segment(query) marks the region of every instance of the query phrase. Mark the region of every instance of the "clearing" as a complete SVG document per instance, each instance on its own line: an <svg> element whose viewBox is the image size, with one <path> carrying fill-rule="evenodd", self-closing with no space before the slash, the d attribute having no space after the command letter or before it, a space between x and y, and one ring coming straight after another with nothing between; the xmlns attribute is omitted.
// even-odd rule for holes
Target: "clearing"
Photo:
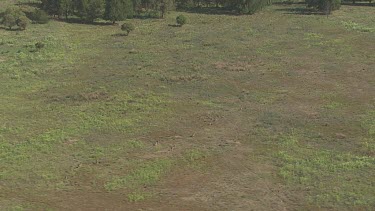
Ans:
<svg viewBox="0 0 375 211"><path fill-rule="evenodd" d="M137 27L129 36L117 36L120 31L119 26L103 25L89 25L51 21L45 25L30 25L26 31L19 32L0 29L0 209L5 210L301 210L305 209L370 210L375 205L375 7L355 6L344 6L330 16L300 14L302 4L271 6L252 16L240 16L171 12L166 19L129 20ZM179 13L188 17L189 23L181 27L170 27ZM35 42L45 42L45 48L35 49Z"/></svg>

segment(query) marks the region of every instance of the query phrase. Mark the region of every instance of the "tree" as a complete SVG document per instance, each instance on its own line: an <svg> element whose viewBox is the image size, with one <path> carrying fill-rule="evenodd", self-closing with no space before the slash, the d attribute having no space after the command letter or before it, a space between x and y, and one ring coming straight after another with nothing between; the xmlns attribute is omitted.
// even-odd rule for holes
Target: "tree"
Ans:
<svg viewBox="0 0 375 211"><path fill-rule="evenodd" d="M103 17L104 11L104 0L78 0L77 6L78 12L78 16L82 19L88 22L93 22L95 19Z"/></svg>
<svg viewBox="0 0 375 211"><path fill-rule="evenodd" d="M85 19L83 18L87 17L87 13L89 5L89 4L88 0L77 0L77 14L80 18Z"/></svg>
<svg viewBox="0 0 375 211"><path fill-rule="evenodd" d="M68 16L73 13L74 9L74 4L73 0L59 0L59 9L58 7L59 12L58 13L65 16L65 19L68 19Z"/></svg>
<svg viewBox="0 0 375 211"><path fill-rule="evenodd" d="M141 12L142 8L142 0L132 0L134 14L135 12L138 16Z"/></svg>
<svg viewBox="0 0 375 211"><path fill-rule="evenodd" d="M127 35L132 31L135 29L134 25L130 23L125 23L121 26L121 30L126 32L126 36Z"/></svg>
<svg viewBox="0 0 375 211"><path fill-rule="evenodd" d="M95 19L103 17L104 11L104 0L90 0L89 3L88 7L86 20L90 22L93 22Z"/></svg>
<svg viewBox="0 0 375 211"><path fill-rule="evenodd" d="M166 11L173 9L174 7L174 1L172 0L160 0L160 1L158 9L159 10L161 14L161 18L164 18L166 13L168 12Z"/></svg>
<svg viewBox="0 0 375 211"><path fill-rule="evenodd" d="M42 8L49 14L55 16L55 15L59 16L61 15L60 4L60 0L42 0Z"/></svg>
<svg viewBox="0 0 375 211"><path fill-rule="evenodd" d="M134 12L133 1L131 0L106 0L105 10L104 19L112 21L114 23L117 21L126 20L124 19L129 18L133 17Z"/></svg>

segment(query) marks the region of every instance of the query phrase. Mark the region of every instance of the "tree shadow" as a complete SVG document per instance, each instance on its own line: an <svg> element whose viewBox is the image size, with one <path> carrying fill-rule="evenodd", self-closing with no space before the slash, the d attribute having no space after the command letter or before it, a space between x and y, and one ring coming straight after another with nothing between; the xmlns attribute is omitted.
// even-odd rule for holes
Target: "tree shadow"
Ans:
<svg viewBox="0 0 375 211"><path fill-rule="evenodd" d="M283 1L281 2L275 2L271 4L276 5L303 5L307 3L303 2L299 2L287 1Z"/></svg>
<svg viewBox="0 0 375 211"><path fill-rule="evenodd" d="M275 9L276 11L280 11L286 13L284 14L289 14L306 15L325 15L325 13L321 11L316 10L312 8L302 7L298 7L296 8L289 8Z"/></svg>
<svg viewBox="0 0 375 211"><path fill-rule="evenodd" d="M13 31L18 31L16 32L24 31L19 28L11 28L11 29L7 27L1 26L0 25L0 30Z"/></svg>
<svg viewBox="0 0 375 211"><path fill-rule="evenodd" d="M118 23L108 22L92 22L83 20L77 17L69 17L68 19L64 18L59 18L53 17L52 19L59 22L64 22L74 24L92 25L99 26L116 26L120 25Z"/></svg>
<svg viewBox="0 0 375 211"><path fill-rule="evenodd" d="M117 33L110 36L117 37L126 37L129 35L125 33Z"/></svg>
<svg viewBox="0 0 375 211"><path fill-rule="evenodd" d="M197 8L187 9L182 9L178 11L180 11L190 13L200 14L215 15L232 15L237 16L241 15L238 11L230 9L223 7L195 7Z"/></svg>
<svg viewBox="0 0 375 211"><path fill-rule="evenodd" d="M341 5L350 6L375 6L375 2L371 3L367 2L357 2L353 4L351 1L343 1L342 0Z"/></svg>
<svg viewBox="0 0 375 211"><path fill-rule="evenodd" d="M160 17L147 14L137 14L133 16L133 19L138 19L142 20L149 19L153 19L157 20L160 19L164 19Z"/></svg>
<svg viewBox="0 0 375 211"><path fill-rule="evenodd" d="M181 25L175 24L168 24L169 27L181 27Z"/></svg>

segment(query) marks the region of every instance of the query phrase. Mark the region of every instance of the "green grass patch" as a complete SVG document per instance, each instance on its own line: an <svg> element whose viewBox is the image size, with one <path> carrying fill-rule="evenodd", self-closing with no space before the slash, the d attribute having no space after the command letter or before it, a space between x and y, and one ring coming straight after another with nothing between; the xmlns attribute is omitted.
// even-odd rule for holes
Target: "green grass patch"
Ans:
<svg viewBox="0 0 375 211"><path fill-rule="evenodd" d="M129 202L140 202L145 200L151 196L151 194L142 192L133 192L128 194L127 193L127 198Z"/></svg>
<svg viewBox="0 0 375 211"><path fill-rule="evenodd" d="M373 176L375 173L375 157L363 156L348 153L344 153L331 150L321 149L304 144L296 134L280 137L280 150L276 156L280 165L279 175L290 185L295 188L307 191L309 201L314 204L321 207L364 207L369 208L375 206L375 189Z"/></svg>
<svg viewBox="0 0 375 211"><path fill-rule="evenodd" d="M111 191L119 189L128 187L129 188L136 188L143 185L150 185L154 184L161 179L162 176L169 170L173 163L170 159L160 159L142 165L138 167L129 174L125 176L113 179L105 184L105 188L109 191Z"/></svg>
<svg viewBox="0 0 375 211"><path fill-rule="evenodd" d="M344 26L346 29L355 31L364 32L374 32L375 30L374 28L368 27L349 20L350 21L341 21L341 22Z"/></svg>

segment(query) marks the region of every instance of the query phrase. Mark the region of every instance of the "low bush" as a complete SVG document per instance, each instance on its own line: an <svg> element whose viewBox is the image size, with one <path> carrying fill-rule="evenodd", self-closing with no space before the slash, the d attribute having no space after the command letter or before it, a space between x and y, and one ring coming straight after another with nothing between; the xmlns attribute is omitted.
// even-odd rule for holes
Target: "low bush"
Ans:
<svg viewBox="0 0 375 211"><path fill-rule="evenodd" d="M122 23L121 30L127 33L125 34L127 35L132 31L135 29L134 25L130 23L124 23L123 25Z"/></svg>
<svg viewBox="0 0 375 211"><path fill-rule="evenodd" d="M185 16L181 15L180 15L176 17L176 22L179 26L183 26L185 23L186 25L187 19Z"/></svg>

